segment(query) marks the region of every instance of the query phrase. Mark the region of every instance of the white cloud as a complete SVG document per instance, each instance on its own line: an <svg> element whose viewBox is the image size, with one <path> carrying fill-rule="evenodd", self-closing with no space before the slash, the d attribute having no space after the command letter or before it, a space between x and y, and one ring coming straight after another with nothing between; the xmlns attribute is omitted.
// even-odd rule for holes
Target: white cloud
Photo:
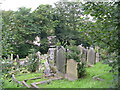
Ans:
<svg viewBox="0 0 120 90"><path fill-rule="evenodd" d="M4 10L16 10L20 7L24 7L31 8L34 10L36 8L41 4L49 4L54 5L52 4L56 2L59 0L1 0L2 2L1 9Z"/></svg>

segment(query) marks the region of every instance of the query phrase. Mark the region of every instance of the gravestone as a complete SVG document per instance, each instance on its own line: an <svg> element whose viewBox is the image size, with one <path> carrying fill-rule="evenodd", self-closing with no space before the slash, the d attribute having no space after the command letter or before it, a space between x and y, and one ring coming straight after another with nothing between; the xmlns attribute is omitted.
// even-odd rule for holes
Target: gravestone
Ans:
<svg viewBox="0 0 120 90"><path fill-rule="evenodd" d="M13 54L11 54L11 61L13 61Z"/></svg>
<svg viewBox="0 0 120 90"><path fill-rule="evenodd" d="M50 67L48 61L46 60L45 64L44 62L45 68L45 72L44 70L45 75L49 75L50 73Z"/></svg>
<svg viewBox="0 0 120 90"><path fill-rule="evenodd" d="M17 68L21 67L20 66L20 64L19 55L16 56Z"/></svg>
<svg viewBox="0 0 120 90"><path fill-rule="evenodd" d="M56 65L59 73L64 74L65 74L65 72L66 68L65 70L66 64L66 60L65 53L65 49L62 45L61 47L57 47L56 56Z"/></svg>
<svg viewBox="0 0 120 90"><path fill-rule="evenodd" d="M83 53L84 46L83 48L82 45L80 45L78 46L80 51L80 55L84 54Z"/></svg>
<svg viewBox="0 0 120 90"><path fill-rule="evenodd" d="M91 46L89 50L88 49L87 58L87 62L92 65L95 64L95 51Z"/></svg>
<svg viewBox="0 0 120 90"><path fill-rule="evenodd" d="M81 62L85 63L87 60L87 49L86 49L81 45L78 46L78 47L80 51L80 56L79 54Z"/></svg>
<svg viewBox="0 0 120 90"><path fill-rule="evenodd" d="M39 60L41 59L40 55L41 53L39 50L36 54Z"/></svg>
<svg viewBox="0 0 120 90"><path fill-rule="evenodd" d="M69 60L67 60L67 68L66 75L66 79L73 81L78 79L78 77L77 64L78 64L75 60L71 59Z"/></svg>
<svg viewBox="0 0 120 90"><path fill-rule="evenodd" d="M99 53L100 47L96 46L95 45L96 57L96 63L100 61L100 57Z"/></svg>
<svg viewBox="0 0 120 90"><path fill-rule="evenodd" d="M96 63L100 61L99 53L96 53Z"/></svg>
<svg viewBox="0 0 120 90"><path fill-rule="evenodd" d="M56 58L55 51L56 53L56 48L49 48L48 53L48 62L53 62L53 66L55 62L55 56Z"/></svg>
<svg viewBox="0 0 120 90"><path fill-rule="evenodd" d="M87 62L87 48L86 50L83 46L83 52L81 60L84 64L85 63Z"/></svg>

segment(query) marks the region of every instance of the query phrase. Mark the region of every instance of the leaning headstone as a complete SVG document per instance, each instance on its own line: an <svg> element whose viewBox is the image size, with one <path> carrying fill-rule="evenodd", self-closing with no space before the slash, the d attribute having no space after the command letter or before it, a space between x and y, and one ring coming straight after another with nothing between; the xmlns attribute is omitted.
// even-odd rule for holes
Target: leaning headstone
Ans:
<svg viewBox="0 0 120 90"><path fill-rule="evenodd" d="M62 46L57 48L59 49L56 51L56 65L59 72L65 74L66 68L65 70L66 64L65 52L65 48Z"/></svg>
<svg viewBox="0 0 120 90"><path fill-rule="evenodd" d="M71 59L69 60L67 60L67 68L66 75L66 79L73 81L78 79L78 77L77 64L78 64L75 60Z"/></svg>
<svg viewBox="0 0 120 90"><path fill-rule="evenodd" d="M87 62L92 65L95 64L95 51L91 46L89 50L88 49L87 58Z"/></svg>

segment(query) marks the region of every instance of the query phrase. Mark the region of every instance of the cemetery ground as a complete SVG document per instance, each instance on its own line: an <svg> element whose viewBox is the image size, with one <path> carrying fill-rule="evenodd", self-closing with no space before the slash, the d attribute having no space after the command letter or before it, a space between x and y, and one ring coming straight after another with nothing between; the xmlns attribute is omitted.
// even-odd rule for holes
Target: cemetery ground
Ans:
<svg viewBox="0 0 120 90"><path fill-rule="evenodd" d="M70 81L66 79L52 81L52 82L46 84L36 85L40 88L111 88L109 87L113 86L112 79L113 81L113 77L111 72L108 71L111 70L111 67L107 65L109 64L103 64L103 61L102 61L97 63L92 67L87 67L86 70L86 76L77 80L73 81ZM15 75L15 76L18 81L22 81L26 79L29 79L37 77L41 77L43 73L41 72L37 72L33 73L19 73ZM12 81L12 79L8 79L7 81L5 78L4 83L3 89L4 88L28 88L20 84L18 84ZM46 78L43 78L39 79L33 80L29 80L26 82L29 86L32 83L37 82L44 81L48 79Z"/></svg>

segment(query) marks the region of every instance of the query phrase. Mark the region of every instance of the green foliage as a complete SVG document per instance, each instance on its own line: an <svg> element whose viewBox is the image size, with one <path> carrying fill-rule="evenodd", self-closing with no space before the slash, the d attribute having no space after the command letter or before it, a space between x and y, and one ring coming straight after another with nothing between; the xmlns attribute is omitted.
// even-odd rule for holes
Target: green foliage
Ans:
<svg viewBox="0 0 120 90"><path fill-rule="evenodd" d="M119 61L118 53L119 55L118 49L120 48L119 41L120 43L119 36L118 36L120 32L119 31L119 13L120 9L119 2L87 2L83 4L84 3L76 2L56 2L54 8L50 5L40 5L37 9L32 12L31 9L23 7L18 9L18 11L2 11L2 22L3 20L2 27L2 40L1 40L3 51L2 56L5 57L9 55L12 53L15 55L19 54L21 58L22 57L25 57L29 52L31 48L33 48L37 50L39 50L43 53L47 52L48 45L47 47L46 37L50 35L56 35L59 41L62 46L71 45L78 45L82 43L85 46L95 45L99 46L104 49L110 54L115 53L116 55L113 59L112 67L114 72L117 72L119 68L117 63L116 63L118 59ZM42 45L40 48L28 42L33 42L36 36L40 36ZM74 57L73 58L79 61L76 51L70 55L70 58ZM90 17L94 18L92 19L94 20L89 20ZM103 56L104 59L108 58Z"/></svg>
<svg viewBox="0 0 120 90"><path fill-rule="evenodd" d="M86 15L90 14L94 19L95 22L89 23L89 21L86 25L87 28L86 29L87 36L86 39L89 39L89 43L93 44L94 45L98 45L102 48L103 48L109 53L108 55L113 53L117 54L115 56L117 57L112 58L113 63L112 64L111 66L114 68L112 68L115 74L116 73L117 73L115 77L118 76L118 71L119 65L115 62L117 62L118 59L119 61L118 53L118 49L120 45L118 45L119 41L119 35L118 37L119 33L119 18L120 20L119 15L120 11L118 7L120 7L119 4L119 2L86 2L84 5L84 12ZM109 57L105 57L107 56L103 55L103 58L110 59L108 60L112 59ZM120 85L118 84L117 85L118 88ZM115 82L116 84L116 79ZM87 29L88 28L90 29ZM119 78L118 79L119 81Z"/></svg>
<svg viewBox="0 0 120 90"><path fill-rule="evenodd" d="M77 46L67 46L67 49L71 51L67 52L67 59L73 59L78 62L82 62L80 60L80 55L79 57L80 51Z"/></svg>
<svg viewBox="0 0 120 90"><path fill-rule="evenodd" d="M78 69L77 67L78 73L78 78L84 77L86 75L86 71L85 64L83 63L78 63Z"/></svg>
<svg viewBox="0 0 120 90"><path fill-rule="evenodd" d="M14 64L12 63L13 62L8 59L10 58L6 59L3 59L2 62L2 73L4 78L11 78L11 73L10 73L13 69L14 68Z"/></svg>
<svg viewBox="0 0 120 90"><path fill-rule="evenodd" d="M81 18L80 17L83 13L81 9L81 3L79 2L58 2L54 4L56 5L55 10L54 20L57 20L58 22L58 23L55 28L55 35L56 35L58 40L60 41L62 46L70 45L70 42L68 41L72 40L77 41L77 40L81 40L82 42L86 42L85 41L83 38L85 37L81 38L82 36L81 32L78 30L82 28L83 22L84 20Z"/></svg>
<svg viewBox="0 0 120 90"><path fill-rule="evenodd" d="M14 82L13 83L11 79L6 79L8 80L4 80L4 82L2 88L22 88L20 87L25 88L27 87L23 87L23 86L18 84Z"/></svg>
<svg viewBox="0 0 120 90"><path fill-rule="evenodd" d="M66 48L70 51L67 52L67 59L72 59L76 61L77 63L78 61L78 69L77 67L78 73L78 78L80 78L86 75L85 63L82 63L80 59L80 51L78 47L76 46L69 46Z"/></svg>
<svg viewBox="0 0 120 90"><path fill-rule="evenodd" d="M47 39L43 39L42 38L41 43L40 49L39 49L42 54L46 54L48 50L48 40Z"/></svg>
<svg viewBox="0 0 120 90"><path fill-rule="evenodd" d="M36 72L38 70L39 64L39 60L38 56L34 53L33 54L29 54L28 56L29 60L28 59L29 64L28 67L28 71L32 72Z"/></svg>

